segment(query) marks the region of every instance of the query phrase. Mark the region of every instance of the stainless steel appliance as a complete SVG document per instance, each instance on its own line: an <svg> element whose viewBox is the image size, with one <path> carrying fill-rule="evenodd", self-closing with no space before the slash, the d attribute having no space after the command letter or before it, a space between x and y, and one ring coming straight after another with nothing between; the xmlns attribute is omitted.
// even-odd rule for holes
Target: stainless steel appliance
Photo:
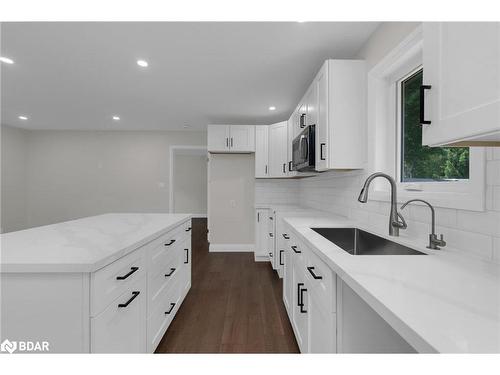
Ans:
<svg viewBox="0 0 500 375"><path fill-rule="evenodd" d="M292 159L293 169L301 172L310 171L314 171L315 167L315 125L310 125L303 130L293 141L292 146L293 151L292 154Z"/></svg>

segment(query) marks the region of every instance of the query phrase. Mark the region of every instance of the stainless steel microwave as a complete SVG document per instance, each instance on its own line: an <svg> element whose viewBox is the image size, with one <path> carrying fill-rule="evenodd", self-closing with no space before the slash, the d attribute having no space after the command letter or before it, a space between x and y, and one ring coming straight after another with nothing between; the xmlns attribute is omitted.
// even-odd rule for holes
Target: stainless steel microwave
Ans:
<svg viewBox="0 0 500 375"><path fill-rule="evenodd" d="M309 171L313 171L315 168L315 125L311 125L306 128L293 140L292 147L292 159L293 169L302 172Z"/></svg>

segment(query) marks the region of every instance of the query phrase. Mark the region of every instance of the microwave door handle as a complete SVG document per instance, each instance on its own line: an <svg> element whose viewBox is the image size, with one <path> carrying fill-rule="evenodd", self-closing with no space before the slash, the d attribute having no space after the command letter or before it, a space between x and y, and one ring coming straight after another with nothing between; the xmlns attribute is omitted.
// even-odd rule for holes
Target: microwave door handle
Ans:
<svg viewBox="0 0 500 375"><path fill-rule="evenodd" d="M303 160L307 160L308 156L308 146L307 137L304 135L302 135L301 138L301 146L305 146L300 148L302 148L302 154Z"/></svg>

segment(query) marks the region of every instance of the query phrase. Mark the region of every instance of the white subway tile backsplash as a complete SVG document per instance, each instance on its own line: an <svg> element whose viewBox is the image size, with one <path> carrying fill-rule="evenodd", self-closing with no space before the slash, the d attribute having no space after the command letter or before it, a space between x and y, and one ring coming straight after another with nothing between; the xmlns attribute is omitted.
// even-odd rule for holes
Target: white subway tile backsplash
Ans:
<svg viewBox="0 0 500 375"><path fill-rule="evenodd" d="M486 163L486 165L487 185L490 186L494 185L495 186L500 186L500 160L491 160Z"/></svg>
<svg viewBox="0 0 500 375"><path fill-rule="evenodd" d="M481 233L493 236L500 236L500 212L493 211L479 212L472 211L458 210L457 213L457 228L466 231Z"/></svg>

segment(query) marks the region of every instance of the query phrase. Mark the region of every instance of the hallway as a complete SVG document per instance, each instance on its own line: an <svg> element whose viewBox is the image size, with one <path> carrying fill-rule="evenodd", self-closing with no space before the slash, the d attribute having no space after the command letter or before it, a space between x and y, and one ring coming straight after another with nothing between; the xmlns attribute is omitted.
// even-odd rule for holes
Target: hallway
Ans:
<svg viewBox="0 0 500 375"><path fill-rule="evenodd" d="M176 316L158 347L155 353L299 353L298 348L282 299L282 282L267 262L254 262L253 253L208 253L206 219L193 219L192 246L193 259L192 270L192 287Z"/></svg>

